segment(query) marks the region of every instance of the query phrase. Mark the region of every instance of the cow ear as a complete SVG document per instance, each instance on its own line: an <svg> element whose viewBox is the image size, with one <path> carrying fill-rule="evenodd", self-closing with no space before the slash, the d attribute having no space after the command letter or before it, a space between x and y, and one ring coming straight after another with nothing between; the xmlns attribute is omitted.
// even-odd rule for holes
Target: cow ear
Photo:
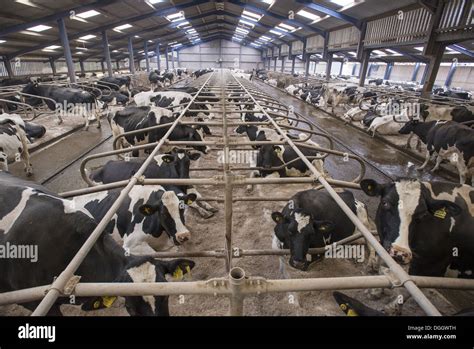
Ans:
<svg viewBox="0 0 474 349"><path fill-rule="evenodd" d="M194 268L195 264L193 261L186 259L173 259L175 260L165 261L159 261L158 263L164 268L165 274L171 274L176 279L181 279L184 274L189 273Z"/></svg>
<svg viewBox="0 0 474 349"><path fill-rule="evenodd" d="M190 160L194 160L194 161L200 158L201 154L199 153L191 153L187 156L189 156Z"/></svg>
<svg viewBox="0 0 474 349"><path fill-rule="evenodd" d="M441 219L445 219L447 215L454 217L461 214L462 210L460 206L455 203L445 200L434 200L426 200L427 206L430 213L435 217Z"/></svg>
<svg viewBox="0 0 474 349"><path fill-rule="evenodd" d="M314 220L313 222L313 226L314 226L317 232L324 233L329 233L335 230L335 225L333 222L325 220L319 221Z"/></svg>
<svg viewBox="0 0 474 349"><path fill-rule="evenodd" d="M271 216L274 222L278 224L283 222L285 218L281 212L276 211L271 214Z"/></svg>
<svg viewBox="0 0 474 349"><path fill-rule="evenodd" d="M381 195L381 192L382 186L374 180L372 179L365 179L360 182L361 189L369 196L377 196Z"/></svg>
<svg viewBox="0 0 474 349"><path fill-rule="evenodd" d="M163 157L162 155L162 160L166 163L170 163L174 161L174 157L171 155L164 155Z"/></svg>
<svg viewBox="0 0 474 349"><path fill-rule="evenodd" d="M281 152L282 150L280 146L278 145L273 145L273 149L277 152Z"/></svg>
<svg viewBox="0 0 474 349"><path fill-rule="evenodd" d="M158 208L155 204L154 206L151 205L146 204L139 207L139 212L145 216L150 216L157 212Z"/></svg>
<svg viewBox="0 0 474 349"><path fill-rule="evenodd" d="M197 195L193 193L192 193L190 194L189 194L184 197L183 196L183 201L184 201L186 205L190 206L192 203L196 201L197 197Z"/></svg>

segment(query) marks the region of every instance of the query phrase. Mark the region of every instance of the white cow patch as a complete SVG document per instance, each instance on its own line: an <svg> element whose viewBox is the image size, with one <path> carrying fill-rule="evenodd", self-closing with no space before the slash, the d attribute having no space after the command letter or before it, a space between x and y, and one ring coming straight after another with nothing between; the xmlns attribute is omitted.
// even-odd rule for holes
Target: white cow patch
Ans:
<svg viewBox="0 0 474 349"><path fill-rule="evenodd" d="M150 283L155 282L156 278L156 272L155 267L151 262L146 262L139 266L133 268L127 269L127 272L135 284L136 283L144 283L142 282ZM156 308L155 304L155 300L153 296L147 295L149 296L142 296L145 302L149 304L154 314Z"/></svg>
<svg viewBox="0 0 474 349"><path fill-rule="evenodd" d="M304 228L310 223L310 216L300 213L296 212L295 215L295 219L297 223L297 229L300 234Z"/></svg>
<svg viewBox="0 0 474 349"><path fill-rule="evenodd" d="M399 235L396 240L392 244L392 246L400 248L402 251L411 252L408 241L409 235L409 227L412 221L413 215L418 205L421 194L421 184L417 181L402 181L395 184L397 192L399 196L398 209L400 221Z"/></svg>

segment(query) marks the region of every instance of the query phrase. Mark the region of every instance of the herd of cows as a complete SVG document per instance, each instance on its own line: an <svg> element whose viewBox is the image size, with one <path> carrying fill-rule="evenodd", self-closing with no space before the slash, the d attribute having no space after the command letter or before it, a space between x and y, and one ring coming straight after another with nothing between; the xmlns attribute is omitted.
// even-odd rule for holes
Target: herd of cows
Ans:
<svg viewBox="0 0 474 349"><path fill-rule="evenodd" d="M285 85L286 79L270 79L265 71L260 71L257 76L272 86L283 88L290 94L306 102L321 108L327 108L334 114L339 106L345 109L344 114L340 116L345 122L357 124L373 135L411 135L407 140L406 148L411 148L411 140L413 136L417 137L417 150L421 150L421 143L426 144L425 163L417 169L422 170L427 166L430 160L435 162L432 172L438 170L440 165L443 161L448 162L455 167L459 174L459 180L461 184L470 183L474 174L474 104L470 103L471 93L455 92L437 88L435 98L430 102L405 94L389 93L385 90L375 90L371 84L379 84L379 79L369 80L369 87L360 87L351 82L303 83ZM447 104L447 97L454 97L459 103L455 105ZM402 86L394 85L394 90L403 90Z"/></svg>
<svg viewBox="0 0 474 349"><path fill-rule="evenodd" d="M406 114L407 119L396 132L417 135L428 148L429 157L436 158L436 167L445 159L457 164L461 183L428 182L403 178L385 184L364 178L359 185L367 196L380 198L375 223L381 243L394 259L408 266L411 275L444 276L448 270L457 272L457 277L472 278L474 267L474 188L465 184L474 174L474 130L458 121L474 119L468 107L445 108L439 113L437 105L423 106L421 119ZM95 118L100 128L100 114L106 114L113 133L122 148L159 142L181 114L184 121L195 121L195 125L178 124L169 135L169 140L194 142L190 149L163 147L143 175L148 178L190 179L190 164L209 154L210 149L202 143L212 131L200 121L214 119L213 106L222 99L208 90L191 87L170 87L176 77L191 76L204 83L212 69L203 69L189 73L185 68L166 72L152 71L149 75L149 88L134 89L128 76L105 77L83 88L57 86L30 81L22 87L32 105L46 104L53 111L60 105L79 105L88 127L90 119ZM17 259L0 260L0 293L48 284L63 270L118 198L121 189L112 189L65 199L38 184L10 175L7 162L23 160L27 174L32 173L27 144L47 131L40 125L23 121L20 115L4 110L0 117L0 209L0 244L39 246L38 263ZM82 276L81 282L166 282L170 275L189 273L196 263L188 259L158 260L149 255L170 245L183 245L192 238L191 229L186 225L185 213L188 208L195 210L204 219L211 218L218 209L202 200L202 196L194 186L163 185L159 186L134 186L76 273ZM325 190L311 189L295 193L287 205L270 215L275 224L272 247L290 249L289 266L305 272L312 263L322 259L322 255L307 256L309 248L324 247L356 233L357 228ZM362 120L382 104L396 103L368 90L340 84L301 85L284 86L288 93L318 106L357 105L348 118ZM327 177L323 154L313 146L319 146L303 134L281 133L267 126L257 126L251 122L269 121L267 115L258 111L257 106L246 103L243 92L224 96L240 110L243 123L233 131L247 137L249 141L281 141L288 137L294 139L305 156L315 158L311 162L318 171ZM264 144L253 146L257 154L250 177L294 177L311 176L311 172L291 146ZM143 164L147 150L132 151L132 159L112 160L87 175L96 185L131 179ZM130 315L169 315L167 296L125 296L125 306ZM369 229L372 224L366 205L349 191L340 191L341 198ZM110 297L89 297L75 300L85 311L110 307ZM278 116L276 120L281 126L293 123L288 119ZM237 73L240 78L251 80L253 74ZM367 264L378 265L376 255L372 255ZM57 302L49 314L61 314ZM345 300L344 295L335 293L336 301ZM270 111L274 105L268 100L264 105ZM265 72L257 71L257 77L265 79ZM32 310L38 302L23 305ZM97 95L97 89L111 92ZM375 116L374 121L386 116Z"/></svg>

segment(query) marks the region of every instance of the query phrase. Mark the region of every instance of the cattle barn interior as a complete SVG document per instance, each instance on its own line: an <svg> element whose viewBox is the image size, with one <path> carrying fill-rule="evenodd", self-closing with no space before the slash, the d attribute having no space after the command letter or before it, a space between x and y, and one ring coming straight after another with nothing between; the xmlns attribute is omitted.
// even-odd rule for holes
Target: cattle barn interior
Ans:
<svg viewBox="0 0 474 349"><path fill-rule="evenodd" d="M0 316L229 316L443 316L474 315L474 206L474 0L288 0L209 1L195 0L8 0L0 13Z"/></svg>

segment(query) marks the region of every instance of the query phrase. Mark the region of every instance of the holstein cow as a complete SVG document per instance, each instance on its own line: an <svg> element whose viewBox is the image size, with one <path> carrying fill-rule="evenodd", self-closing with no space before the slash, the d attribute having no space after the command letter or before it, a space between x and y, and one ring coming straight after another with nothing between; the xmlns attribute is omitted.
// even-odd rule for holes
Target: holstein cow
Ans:
<svg viewBox="0 0 474 349"><path fill-rule="evenodd" d="M107 86L113 90L121 92L130 96L130 92L131 80L130 76L114 76L112 77L104 77L98 81L99 83ZM98 87L103 89L105 87L103 87L99 85Z"/></svg>
<svg viewBox="0 0 474 349"><path fill-rule="evenodd" d="M103 108L107 108L109 106L114 106L119 105L123 106L127 105L129 101L129 97L126 95L120 92L115 91L111 91L111 93L107 95L103 95L101 96L100 101L104 103L104 104Z"/></svg>
<svg viewBox="0 0 474 349"><path fill-rule="evenodd" d="M135 186L121 205L110 224L113 225L113 237L118 241L123 241L123 247L133 253L146 254L166 247L170 238L177 246L191 239L191 233L185 225L184 215L186 206L191 204L197 199L195 194L185 194L177 187L169 186L167 190L160 186ZM73 197L72 201L76 207L84 207L97 221L101 220L120 195L121 189L113 189L113 190Z"/></svg>
<svg viewBox="0 0 474 349"><path fill-rule="evenodd" d="M25 166L25 170L28 176L32 176L33 172L32 166L30 162L28 147L28 141L25 129L25 123L18 114L0 114L0 166L4 171L8 171L8 161L18 161L22 160Z"/></svg>
<svg viewBox="0 0 474 349"><path fill-rule="evenodd" d="M377 211L375 221L382 245L400 264L409 264L409 275L440 276L448 274L464 278L473 278L474 262L474 236L472 228L474 224L474 188L466 185L443 182L424 182L414 179L398 179L392 182L382 184L370 179L364 179L360 184L362 189L367 195L380 197L380 201Z"/></svg>
<svg viewBox="0 0 474 349"><path fill-rule="evenodd" d="M61 113L68 112L76 113L85 118L85 130L88 129L90 120L94 111L97 122L97 127L101 128L100 117L98 114L99 108L97 101L93 94L83 90L75 88L60 87L52 85L40 85L36 83L29 83L22 91L22 92L42 97L46 97L55 101L56 103L49 100L43 100L50 110L55 110L59 120L59 123L62 123Z"/></svg>
<svg viewBox="0 0 474 349"><path fill-rule="evenodd" d="M463 184L467 181L471 182L474 174L474 129L452 121L441 121L435 122L435 121L423 123L415 121L411 121L404 126L400 131L401 134L408 134L412 132L418 136L422 142L427 145L427 151L425 161L422 166L417 169L423 170L427 165L431 159L436 158L436 164L431 171L432 172L437 170L443 160L448 160L451 164L457 168L460 178L460 183Z"/></svg>
<svg viewBox="0 0 474 349"><path fill-rule="evenodd" d="M430 121L439 120L461 122L473 121L474 119L473 110L474 112L474 107L469 108L462 106L457 106L455 107L443 105L436 105L420 104L420 112L421 118L425 121Z"/></svg>
<svg viewBox="0 0 474 349"><path fill-rule="evenodd" d="M131 107L129 106L120 111L117 111L111 121L111 128L115 137L126 132L137 130L150 127L174 122L175 118L169 116L172 112L164 108L154 107ZM167 126L147 132L125 136L121 141L122 147L132 146L157 142L165 135L170 126ZM168 140L183 141L204 141L204 136L202 126L193 127L186 125L176 125ZM192 146L198 150L206 154L210 148L202 145ZM165 146L161 148L165 152ZM138 152L134 152L135 157Z"/></svg>
<svg viewBox="0 0 474 349"><path fill-rule="evenodd" d="M367 306L361 302L347 295L337 291L333 292L333 296L342 311L348 316L387 316L384 312L371 308ZM451 316L474 316L474 308L467 308L455 313Z"/></svg>
<svg viewBox="0 0 474 349"><path fill-rule="evenodd" d="M300 270L307 270L310 264L323 258L323 254L311 255L311 260L307 259L308 249L328 246L357 232L357 228L332 198L327 191L311 189L299 192L293 196L281 212L272 212L272 218L276 224L273 239L273 249L290 249L289 265ZM352 193L348 191L343 191L337 194L353 211L368 229L370 224L366 207L363 203L355 199ZM280 258L280 270L284 273L284 259ZM373 261L375 254L371 251L369 263Z"/></svg>
<svg viewBox="0 0 474 349"><path fill-rule="evenodd" d="M190 178L189 174L190 162L199 159L200 153L193 153L180 149L175 148L171 153L156 155L155 160L145 170L144 175L147 179L158 178ZM129 161L109 161L101 168L93 172L89 177L95 182L101 184L111 183L131 178L143 164L145 160L131 160ZM209 218L218 210L204 201L193 201L189 206L197 210L202 217ZM187 194L195 194L198 199L202 197L200 193L192 186L180 186L180 189ZM166 185L162 186L167 189Z"/></svg>
<svg viewBox="0 0 474 349"><path fill-rule="evenodd" d="M7 292L49 284L62 272L96 227L97 223L86 209L75 206L73 201L63 199L39 185L19 179L9 174L0 172L0 190L2 194L0 201L0 245L37 247L36 259L16 258L0 258L0 292ZM130 255L114 241L111 235L112 224L100 236L75 273L81 276L81 282L127 282L132 283L153 282L166 282L166 275L180 274L185 273L195 266L193 261L183 259L160 261L148 256ZM168 297L156 296L126 296L125 306L128 313L133 316L169 316ZM117 297L109 294L99 297L76 297L76 304L82 304L82 310L93 310L110 307ZM69 302L69 298L59 298L50 311L49 315L61 315L58 305ZM39 301L22 304L30 310L35 308ZM148 210L149 206L144 204L137 209Z"/></svg>

